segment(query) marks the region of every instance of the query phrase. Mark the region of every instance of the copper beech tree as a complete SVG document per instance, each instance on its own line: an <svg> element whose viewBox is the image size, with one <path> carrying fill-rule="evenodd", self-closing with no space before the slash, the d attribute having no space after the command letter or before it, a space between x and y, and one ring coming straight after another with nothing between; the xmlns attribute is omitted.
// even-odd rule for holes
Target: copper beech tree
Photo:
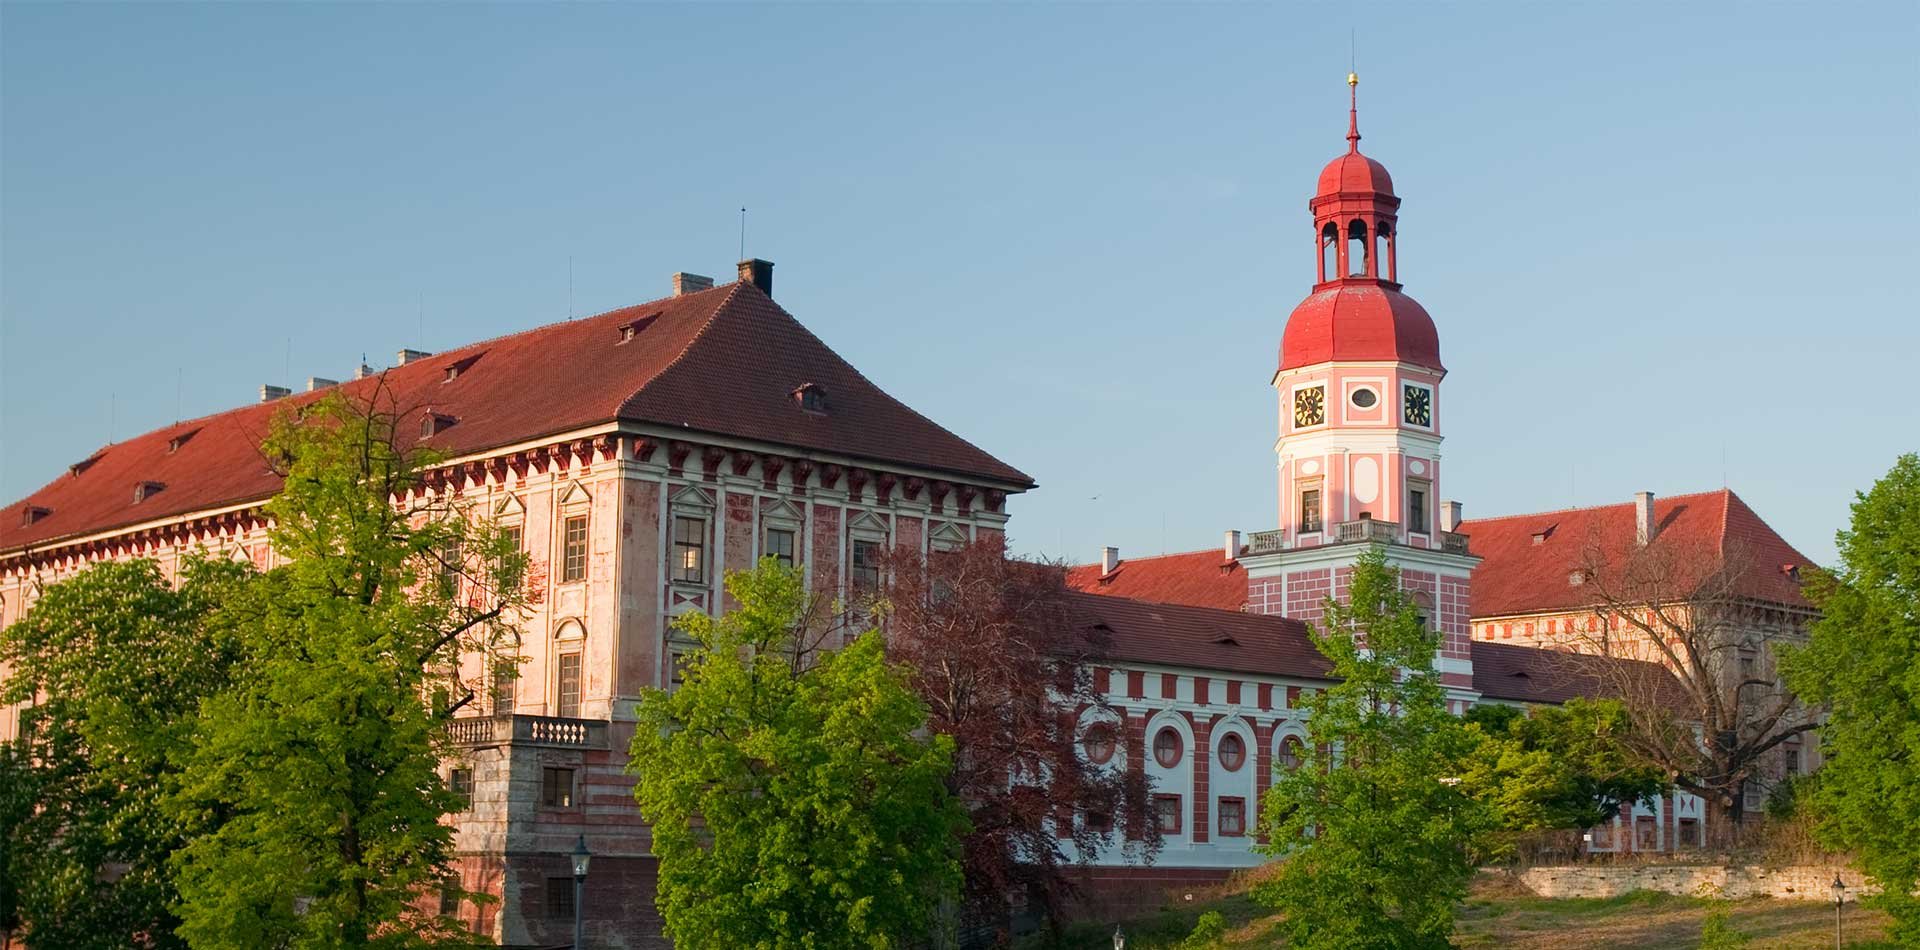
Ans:
<svg viewBox="0 0 1920 950"><path fill-rule="evenodd" d="M1567 583L1585 589L1592 613L1566 624L1558 643L1575 653L1641 661L1637 663L1585 663L1569 656L1563 671L1623 700L1633 722L1627 738L1635 752L1666 772L1676 786L1701 797L1706 802L1709 834L1724 842L1744 815L1747 783L1770 778L1769 764L1782 745L1817 727L1811 715L1782 682L1774 667L1777 646L1805 642L1804 625L1813 611L1792 604L1797 581L1780 566L1759 564L1753 548L1735 539L1702 541L1686 537L1616 537L1597 531L1588 538Z"/></svg>
<svg viewBox="0 0 1920 950"><path fill-rule="evenodd" d="M962 853L969 911L978 920L992 919L1018 899L1025 899L1054 926L1073 891L1073 859L1117 847L1132 860L1150 861L1161 841L1149 814L1149 786L1142 769L1119 764L1142 762L1140 749L1130 748L1106 764L1093 764L1082 752L1082 743L1134 742L1097 725L1098 735L1081 735L1074 712L1107 704L1093 682L1091 662L1106 646L1087 623L1074 615L1062 565L1008 558L1003 542L993 539L930 555L898 548L887 556L885 593L888 659L904 665L930 711L929 730L953 737L956 764L948 780L950 791L963 802L972 825Z"/></svg>

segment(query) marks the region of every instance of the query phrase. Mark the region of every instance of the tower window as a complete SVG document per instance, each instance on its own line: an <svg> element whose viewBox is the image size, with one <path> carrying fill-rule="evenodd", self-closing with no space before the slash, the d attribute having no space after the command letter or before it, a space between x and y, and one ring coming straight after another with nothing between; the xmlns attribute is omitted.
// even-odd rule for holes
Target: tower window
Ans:
<svg viewBox="0 0 1920 950"><path fill-rule="evenodd" d="M1370 261L1368 230L1366 222L1356 219L1349 223L1348 244L1348 267L1350 276L1366 276L1371 272Z"/></svg>
<svg viewBox="0 0 1920 950"><path fill-rule="evenodd" d="M1315 482L1309 487L1303 489L1300 493L1299 529L1301 533L1313 533L1321 531L1323 527L1321 512L1321 489L1319 483Z"/></svg>
<svg viewBox="0 0 1920 950"><path fill-rule="evenodd" d="M1338 227L1329 221L1322 230L1320 238L1320 261L1319 274L1321 283L1337 278L1339 272L1338 255L1339 246Z"/></svg>
<svg viewBox="0 0 1920 950"><path fill-rule="evenodd" d="M1428 507L1428 487L1423 483L1415 483L1410 486L1408 494L1408 504L1407 519L1410 531L1422 534L1429 534Z"/></svg>

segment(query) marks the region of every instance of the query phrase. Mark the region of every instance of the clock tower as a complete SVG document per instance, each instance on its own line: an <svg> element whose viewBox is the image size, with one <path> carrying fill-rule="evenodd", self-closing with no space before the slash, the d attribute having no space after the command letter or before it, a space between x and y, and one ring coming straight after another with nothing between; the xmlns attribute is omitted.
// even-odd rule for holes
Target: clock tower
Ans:
<svg viewBox="0 0 1920 950"><path fill-rule="evenodd" d="M1317 621L1326 596L1344 597L1354 560L1372 545L1382 546L1430 624L1444 633L1437 666L1459 705L1473 700L1468 612L1471 570L1479 560L1467 553L1455 503L1439 503L1443 365L1434 321L1398 282L1398 198L1385 166L1360 152L1357 124L1357 76L1349 74L1350 114L1347 151L1324 167L1308 209L1312 214L1316 281L1286 322L1273 384L1279 402L1278 461L1279 528L1251 534L1241 559L1249 580L1248 610Z"/></svg>

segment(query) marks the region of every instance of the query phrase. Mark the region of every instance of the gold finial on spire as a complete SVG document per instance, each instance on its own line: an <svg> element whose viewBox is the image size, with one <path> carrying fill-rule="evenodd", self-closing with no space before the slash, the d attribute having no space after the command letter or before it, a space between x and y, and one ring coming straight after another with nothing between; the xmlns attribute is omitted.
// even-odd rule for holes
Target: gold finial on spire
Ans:
<svg viewBox="0 0 1920 950"><path fill-rule="evenodd" d="M1350 72L1347 78L1347 82L1350 87L1357 86L1358 81L1357 72Z"/></svg>

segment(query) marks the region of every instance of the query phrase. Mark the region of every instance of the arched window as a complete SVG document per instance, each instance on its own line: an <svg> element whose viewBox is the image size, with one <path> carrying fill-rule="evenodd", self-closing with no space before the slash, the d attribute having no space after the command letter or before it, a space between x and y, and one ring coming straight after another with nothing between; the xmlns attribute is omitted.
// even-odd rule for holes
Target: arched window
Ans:
<svg viewBox="0 0 1920 950"><path fill-rule="evenodd" d="M1348 226L1348 270L1350 276L1364 276L1370 273L1370 260L1368 234L1368 228L1365 222L1355 218Z"/></svg>
<svg viewBox="0 0 1920 950"><path fill-rule="evenodd" d="M1244 742L1238 734L1229 733L1221 739L1217 754L1221 767L1228 772L1234 772L1239 770L1245 762L1245 747Z"/></svg>
<svg viewBox="0 0 1920 950"><path fill-rule="evenodd" d="M1094 764L1103 764L1111 760L1115 749L1115 735L1112 726L1105 722L1097 722L1087 728L1082 743L1083 751L1088 761Z"/></svg>
<svg viewBox="0 0 1920 950"><path fill-rule="evenodd" d="M1153 749L1156 762L1164 768L1173 768L1180 763L1183 752L1182 737L1173 727L1163 727L1155 736Z"/></svg>
<svg viewBox="0 0 1920 950"><path fill-rule="evenodd" d="M1279 761L1282 770L1288 772L1296 771L1303 763L1303 744L1297 736L1288 735L1284 738L1280 746Z"/></svg>
<svg viewBox="0 0 1920 950"><path fill-rule="evenodd" d="M1378 274L1389 280L1396 280L1397 266L1393 249L1393 231L1391 225L1383 222L1376 228L1375 251L1375 260L1381 262Z"/></svg>
<svg viewBox="0 0 1920 950"><path fill-rule="evenodd" d="M1320 238L1320 283L1339 277L1338 253L1339 245L1338 228L1333 222L1329 222L1323 227Z"/></svg>

